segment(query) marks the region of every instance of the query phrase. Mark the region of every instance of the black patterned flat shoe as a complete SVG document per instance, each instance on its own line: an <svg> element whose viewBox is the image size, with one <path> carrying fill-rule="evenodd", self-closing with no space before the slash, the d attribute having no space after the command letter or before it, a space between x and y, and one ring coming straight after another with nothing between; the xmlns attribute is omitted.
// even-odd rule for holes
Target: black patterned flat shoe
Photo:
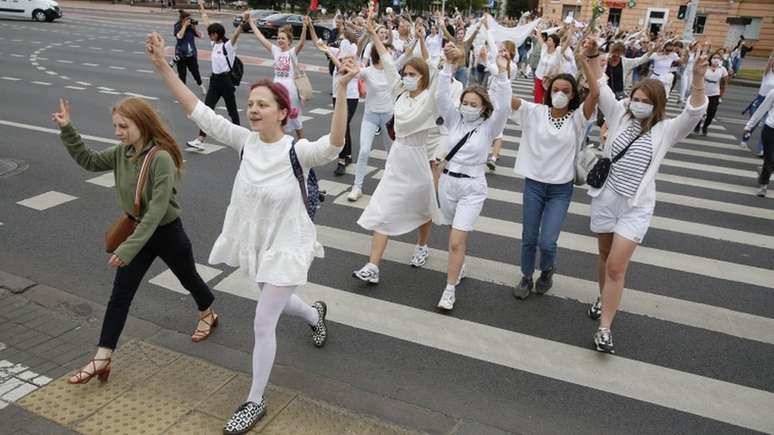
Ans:
<svg viewBox="0 0 774 435"><path fill-rule="evenodd" d="M312 337L313 342L316 347L323 347L327 340L327 327L326 323L327 305L321 301L317 301L311 306L318 311L319 317L318 322L314 325L310 325L313 332Z"/></svg>
<svg viewBox="0 0 774 435"><path fill-rule="evenodd" d="M223 430L223 435L234 435L243 434L249 432L266 413L266 404L263 398L260 403L252 402L246 402L238 407L237 409L227 422Z"/></svg>

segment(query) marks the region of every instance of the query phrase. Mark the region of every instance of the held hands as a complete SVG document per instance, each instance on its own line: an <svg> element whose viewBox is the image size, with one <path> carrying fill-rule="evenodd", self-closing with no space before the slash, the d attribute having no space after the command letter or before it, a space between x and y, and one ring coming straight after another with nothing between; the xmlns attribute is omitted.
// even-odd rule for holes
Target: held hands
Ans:
<svg viewBox="0 0 774 435"><path fill-rule="evenodd" d="M696 60L694 65L693 70L694 83L697 83L696 80L702 81L708 68L709 63L707 55L702 55Z"/></svg>
<svg viewBox="0 0 774 435"><path fill-rule="evenodd" d="M328 47L325 42L321 39L317 39L319 40L315 41L315 45L319 50L323 52L327 52L328 51Z"/></svg>
<svg viewBox="0 0 774 435"><path fill-rule="evenodd" d="M311 27L312 26L312 22L310 17L308 16L304 16L303 19L304 25Z"/></svg>
<svg viewBox="0 0 774 435"><path fill-rule="evenodd" d="M55 112L51 114L52 121L56 123L60 128L69 125L71 120L70 115L70 106L69 102L64 99L60 99L60 103L59 112Z"/></svg>
<svg viewBox="0 0 774 435"><path fill-rule="evenodd" d="M251 11L249 10L245 11L244 11L242 15L242 22L249 22L252 17Z"/></svg>
<svg viewBox="0 0 774 435"><path fill-rule="evenodd" d="M347 85L360 71L359 65L357 63L353 58L346 58L342 63L342 65L338 72L338 76L339 84L341 88L346 88Z"/></svg>
<svg viewBox="0 0 774 435"><path fill-rule="evenodd" d="M454 43L448 42L443 49L444 56L448 63L455 65L457 60L463 55L460 49L458 49Z"/></svg>
<svg viewBox="0 0 774 435"><path fill-rule="evenodd" d="M157 32L153 32L146 35L145 44L146 52L149 58L154 65L157 68L165 64L164 52L165 48L163 38Z"/></svg>

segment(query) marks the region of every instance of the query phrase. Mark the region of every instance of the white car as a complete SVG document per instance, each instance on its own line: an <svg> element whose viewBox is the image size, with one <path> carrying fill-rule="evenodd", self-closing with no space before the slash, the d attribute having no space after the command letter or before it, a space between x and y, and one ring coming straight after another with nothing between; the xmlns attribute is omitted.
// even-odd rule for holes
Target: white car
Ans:
<svg viewBox="0 0 774 435"><path fill-rule="evenodd" d="M62 17L62 12L57 2L52 0L0 0L0 17L18 17L26 19L31 19L37 21L52 21Z"/></svg>

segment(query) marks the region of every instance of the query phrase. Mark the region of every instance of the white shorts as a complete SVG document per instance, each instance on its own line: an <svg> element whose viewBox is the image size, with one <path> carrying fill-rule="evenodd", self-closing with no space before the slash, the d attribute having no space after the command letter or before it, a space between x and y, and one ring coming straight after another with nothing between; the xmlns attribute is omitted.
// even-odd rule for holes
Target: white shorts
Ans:
<svg viewBox="0 0 774 435"><path fill-rule="evenodd" d="M609 187L605 186L597 197L592 198L591 209L590 230L595 233L613 233L637 243L641 243L648 229L653 212L653 207L633 207L628 204L628 198L615 192Z"/></svg>
<svg viewBox="0 0 774 435"><path fill-rule="evenodd" d="M442 219L441 223L446 225L451 224L454 229L467 232L472 231L480 214L487 195L487 185L485 177L465 178L458 178L444 174L440 176L438 195L440 204Z"/></svg>

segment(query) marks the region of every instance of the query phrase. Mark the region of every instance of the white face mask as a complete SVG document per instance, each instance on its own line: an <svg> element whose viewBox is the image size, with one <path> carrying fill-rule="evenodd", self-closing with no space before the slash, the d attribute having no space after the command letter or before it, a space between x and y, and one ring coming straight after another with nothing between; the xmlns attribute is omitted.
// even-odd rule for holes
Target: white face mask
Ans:
<svg viewBox="0 0 774 435"><path fill-rule="evenodd" d="M413 77L405 76L402 78L402 82L405 89L410 92L416 91L418 87L419 81L419 77Z"/></svg>
<svg viewBox="0 0 774 435"><path fill-rule="evenodd" d="M552 107L559 109L565 109L569 103L569 97L563 92L559 91L551 94Z"/></svg>
<svg viewBox="0 0 774 435"><path fill-rule="evenodd" d="M640 102L629 102L629 109L635 118L639 120L645 119L651 116L654 106L651 104Z"/></svg>
<svg viewBox="0 0 774 435"><path fill-rule="evenodd" d="M721 62L720 59L716 58L713 58L711 62L711 65L715 67L719 66Z"/></svg>
<svg viewBox="0 0 774 435"><path fill-rule="evenodd" d="M460 105L460 112L465 122L473 122L477 120L481 117L482 112L480 108L474 107L467 105Z"/></svg>

